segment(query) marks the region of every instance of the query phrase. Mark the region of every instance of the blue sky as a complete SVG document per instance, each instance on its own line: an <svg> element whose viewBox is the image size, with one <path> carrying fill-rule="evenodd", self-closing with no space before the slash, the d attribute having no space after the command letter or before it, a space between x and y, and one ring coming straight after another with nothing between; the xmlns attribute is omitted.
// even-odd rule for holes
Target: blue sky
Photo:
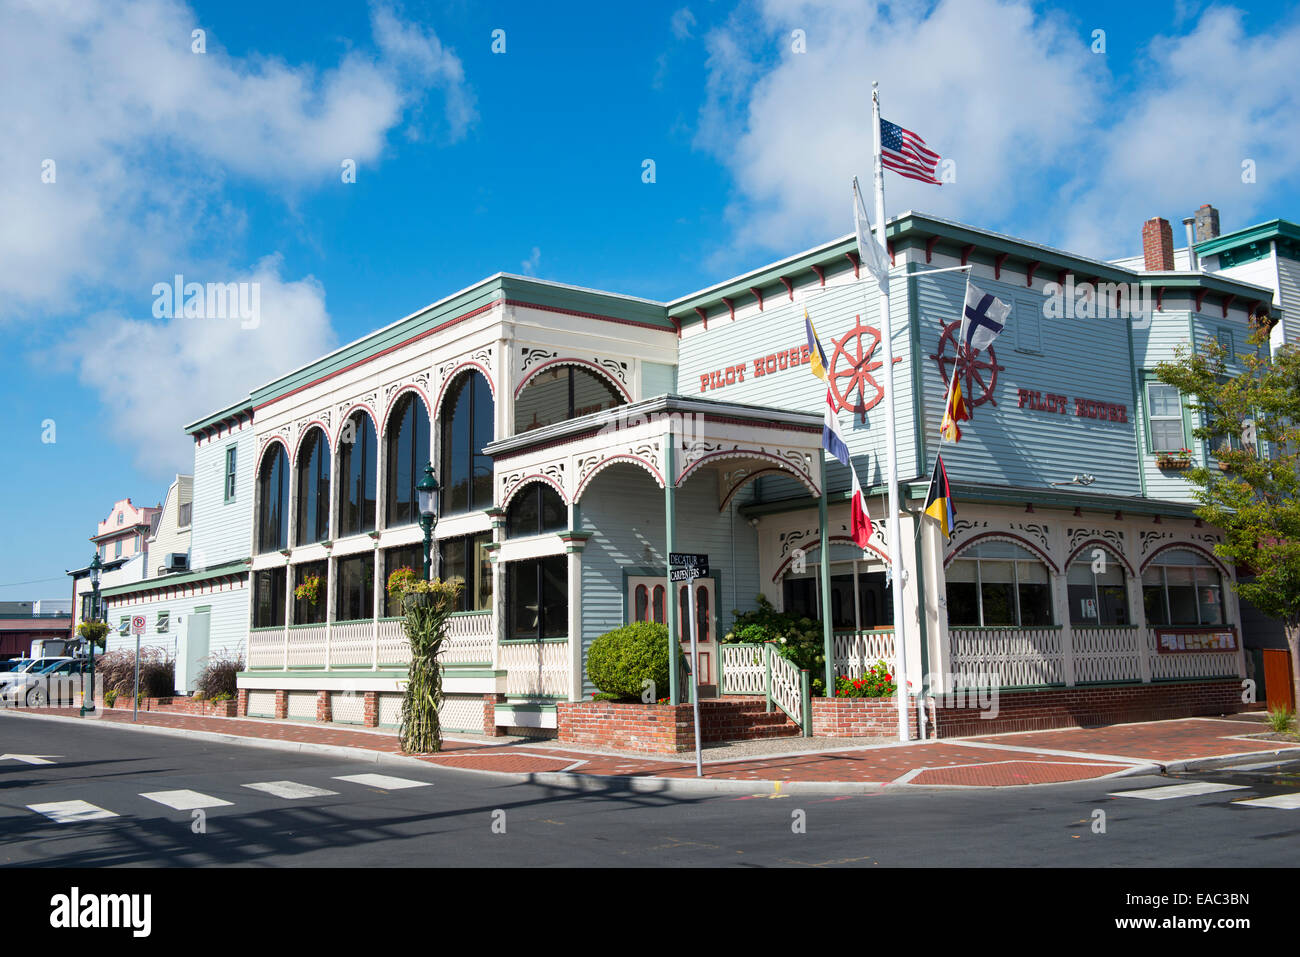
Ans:
<svg viewBox="0 0 1300 957"><path fill-rule="evenodd" d="M0 145L0 376L8 413L0 425L7 466L0 475L9 545L0 556L0 599L63 597L71 591L62 572L90 559L89 535L117 498L156 504L174 473L192 468L181 426L293 366L500 270L664 300L850 231L848 177L869 174L869 81L880 78L885 117L917 131L956 166L957 181L937 189L889 177L889 211L918 208L1103 258L1138 252L1141 221L1157 214L1176 222L1205 201L1219 206L1225 231L1270 217L1300 218L1300 21L1290 4L1100 3L1072 5L976 0L937 4L688 2L661 5L434 3L319 4L308 18L299 4L149 0L79 4L0 2L0 123L15 134ZM253 331L227 321L155 318L152 286L179 273L196 282L260 281L264 321ZM356 161L356 183L342 183L341 162ZM492 53L493 30L505 30L505 53ZM1242 161L1256 162L1256 181L1242 183ZM642 183L643 160L655 161L655 183ZM193 52L192 29L205 30L205 52ZM44 161L53 159L55 182L41 182Z"/></svg>

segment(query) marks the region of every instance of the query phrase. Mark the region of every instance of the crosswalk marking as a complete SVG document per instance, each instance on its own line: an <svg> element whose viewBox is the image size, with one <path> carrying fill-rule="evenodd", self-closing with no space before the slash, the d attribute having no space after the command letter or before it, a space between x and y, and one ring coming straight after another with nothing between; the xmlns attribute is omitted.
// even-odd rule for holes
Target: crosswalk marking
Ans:
<svg viewBox="0 0 1300 957"><path fill-rule="evenodd" d="M221 799L187 789L141 793L139 796L174 809L182 811L221 806L231 806L232 802Z"/></svg>
<svg viewBox="0 0 1300 957"><path fill-rule="evenodd" d="M56 823L72 823L120 816L115 813L81 800L66 801L27 805L28 808L45 816Z"/></svg>
<svg viewBox="0 0 1300 957"><path fill-rule="evenodd" d="M337 795L338 792L285 780L253 783L241 785L244 787L264 792L286 799L296 799L312 797Z"/></svg>
<svg viewBox="0 0 1300 957"><path fill-rule="evenodd" d="M1191 783L1120 792L1110 792L1109 796L1137 798L1152 800L1162 800L1195 796L1231 790L1245 789L1245 785L1235 785L1210 782L1195 782Z"/></svg>
<svg viewBox="0 0 1300 957"><path fill-rule="evenodd" d="M375 773L364 773L355 775L341 776L336 776L335 779L388 790L392 790L427 786L431 786L429 782L420 781Z"/></svg>
<svg viewBox="0 0 1300 957"><path fill-rule="evenodd" d="M1300 809L1300 793L1292 793L1263 798L1237 801L1232 803L1239 805L1283 809Z"/></svg>

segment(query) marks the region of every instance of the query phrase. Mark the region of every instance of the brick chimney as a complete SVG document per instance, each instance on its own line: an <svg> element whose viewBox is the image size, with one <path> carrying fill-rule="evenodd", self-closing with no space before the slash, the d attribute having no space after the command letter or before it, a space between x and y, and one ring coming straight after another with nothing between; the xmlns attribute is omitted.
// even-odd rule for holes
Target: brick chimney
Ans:
<svg viewBox="0 0 1300 957"><path fill-rule="evenodd" d="M1142 230L1145 267L1146 271L1172 271L1174 267L1174 257L1171 225L1166 219L1155 217L1145 222Z"/></svg>
<svg viewBox="0 0 1300 957"><path fill-rule="evenodd" d="M1195 215L1196 242L1202 242L1216 238L1220 235L1219 211L1210 204L1204 204L1197 211Z"/></svg>

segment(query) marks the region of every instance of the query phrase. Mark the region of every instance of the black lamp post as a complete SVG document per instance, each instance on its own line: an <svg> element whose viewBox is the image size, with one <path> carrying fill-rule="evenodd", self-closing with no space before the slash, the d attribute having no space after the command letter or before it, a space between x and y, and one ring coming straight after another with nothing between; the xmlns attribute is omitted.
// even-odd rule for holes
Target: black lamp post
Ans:
<svg viewBox="0 0 1300 957"><path fill-rule="evenodd" d="M424 535L424 580L431 580L433 531L437 521L436 502L439 486L431 463L427 463L424 471L424 475L416 487L418 495L418 504L420 515L420 522Z"/></svg>
<svg viewBox="0 0 1300 957"><path fill-rule="evenodd" d="M99 552L97 549L89 569L89 573L92 586L91 621L99 621L99 595L102 567ZM88 639L89 649L89 697L83 692L83 702L79 713L83 717L87 714L95 711L94 695L95 691L94 668L94 658L95 642L92 636Z"/></svg>

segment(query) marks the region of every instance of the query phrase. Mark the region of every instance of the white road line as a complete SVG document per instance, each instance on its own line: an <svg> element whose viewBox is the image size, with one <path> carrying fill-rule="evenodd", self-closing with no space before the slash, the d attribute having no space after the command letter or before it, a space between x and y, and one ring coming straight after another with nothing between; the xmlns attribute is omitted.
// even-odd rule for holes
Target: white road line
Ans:
<svg viewBox="0 0 1300 957"><path fill-rule="evenodd" d="M1283 809L1300 809L1300 793L1294 793L1270 797L1232 802L1239 805Z"/></svg>
<svg viewBox="0 0 1300 957"><path fill-rule="evenodd" d="M115 813L81 800L26 805L30 809L45 816L56 823L72 823L120 816Z"/></svg>
<svg viewBox="0 0 1300 957"><path fill-rule="evenodd" d="M223 806L231 806L232 802L217 798L187 789L141 793L139 796L174 809L183 811L204 808Z"/></svg>
<svg viewBox="0 0 1300 957"><path fill-rule="evenodd" d="M392 790L427 786L431 786L430 782L426 782L375 773L364 773L355 775L341 776L336 776L335 779L388 790Z"/></svg>
<svg viewBox="0 0 1300 957"><path fill-rule="evenodd" d="M1137 798L1152 800L1162 800L1200 795L1232 790L1245 789L1246 786L1225 784L1210 782L1201 782L1118 792L1110 792L1109 796Z"/></svg>
<svg viewBox="0 0 1300 957"><path fill-rule="evenodd" d="M306 785L291 781L272 781L246 784L241 786L267 793L286 799L297 799L311 797L336 795L338 792Z"/></svg>

